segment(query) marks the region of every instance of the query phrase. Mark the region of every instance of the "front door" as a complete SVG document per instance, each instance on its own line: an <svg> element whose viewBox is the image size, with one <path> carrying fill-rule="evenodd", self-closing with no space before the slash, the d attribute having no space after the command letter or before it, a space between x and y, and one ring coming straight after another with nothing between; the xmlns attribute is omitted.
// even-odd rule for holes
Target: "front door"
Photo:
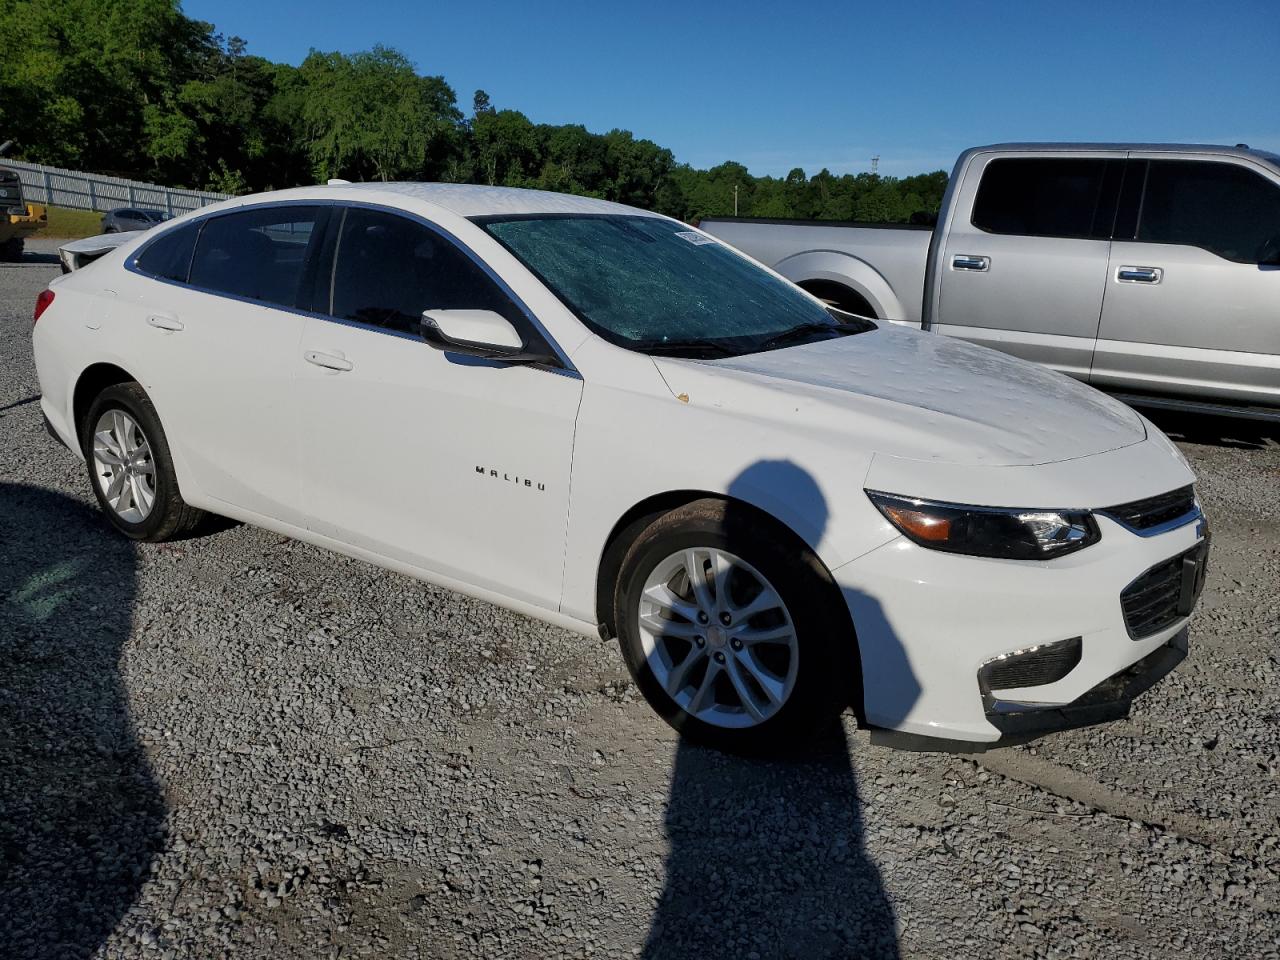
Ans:
<svg viewBox="0 0 1280 960"><path fill-rule="evenodd" d="M303 503L313 530L355 546L466 583L552 609L558 605L562 575L574 431L582 383L572 371L502 363L449 354L432 348L417 335L421 313L429 309L492 309L504 314L527 336L536 336L521 308L453 241L422 222L381 210L352 206L339 227L329 319L309 319L297 360L302 417Z"/></svg>
<svg viewBox="0 0 1280 960"><path fill-rule="evenodd" d="M942 274L935 330L1050 366L1081 379L1088 378L1103 299L1111 228L1124 154L1100 152L1084 156L1033 156L999 157L987 161L977 177L966 172L956 203L959 214L949 228L939 269Z"/></svg>

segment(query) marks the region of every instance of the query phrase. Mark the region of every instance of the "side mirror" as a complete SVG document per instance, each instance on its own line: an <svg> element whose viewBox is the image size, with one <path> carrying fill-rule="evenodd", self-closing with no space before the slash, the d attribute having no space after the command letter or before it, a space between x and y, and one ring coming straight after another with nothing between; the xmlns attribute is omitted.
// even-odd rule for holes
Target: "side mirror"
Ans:
<svg viewBox="0 0 1280 960"><path fill-rule="evenodd" d="M1280 266L1280 234L1273 237L1262 245L1259 251L1258 258L1258 264L1261 266Z"/></svg>
<svg viewBox="0 0 1280 960"><path fill-rule="evenodd" d="M428 344L437 349L456 354L501 360L512 363L548 362L552 359L544 354L528 352L519 333L511 322L494 311L465 309L424 310L420 326L420 334Z"/></svg>

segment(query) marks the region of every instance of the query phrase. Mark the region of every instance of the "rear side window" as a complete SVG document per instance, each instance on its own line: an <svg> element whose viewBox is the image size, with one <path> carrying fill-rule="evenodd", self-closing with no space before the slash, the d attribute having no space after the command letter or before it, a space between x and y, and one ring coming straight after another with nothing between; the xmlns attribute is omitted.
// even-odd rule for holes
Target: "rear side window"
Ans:
<svg viewBox="0 0 1280 960"><path fill-rule="evenodd" d="M1200 161L1156 161L1150 163L1141 210L1137 236L1139 241L1188 245L1202 248L1229 260L1244 263L1257 263L1262 246L1280 235L1280 188L1255 172L1231 163Z"/></svg>
<svg viewBox="0 0 1280 960"><path fill-rule="evenodd" d="M274 305L294 307L313 241L321 236L317 226L324 207L290 206L257 208L215 217L205 221L196 246L190 274L190 284L207 290L255 300Z"/></svg>
<svg viewBox="0 0 1280 960"><path fill-rule="evenodd" d="M974 205L972 224L985 232L998 234L1068 238L1108 237L1114 210L1114 191L1109 186L1104 200L1104 182L1110 185L1112 178L1107 178L1108 160L1094 158L1002 158L990 162L985 168Z"/></svg>
<svg viewBox="0 0 1280 960"><path fill-rule="evenodd" d="M525 321L515 305L475 262L448 239L421 224L392 214L361 208L349 208L342 227L336 252L331 315L404 333L418 333L422 312L433 309L484 309L496 311L522 329Z"/></svg>
<svg viewBox="0 0 1280 960"><path fill-rule="evenodd" d="M165 232L143 250L136 262L138 270L154 277L183 283L187 282L196 241L200 228L200 223L192 223Z"/></svg>

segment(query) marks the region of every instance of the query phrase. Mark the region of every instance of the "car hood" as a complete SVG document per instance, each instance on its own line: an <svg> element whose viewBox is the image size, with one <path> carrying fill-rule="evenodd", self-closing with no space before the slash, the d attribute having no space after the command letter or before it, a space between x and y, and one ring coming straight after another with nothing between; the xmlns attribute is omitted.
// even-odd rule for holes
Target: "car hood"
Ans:
<svg viewBox="0 0 1280 960"><path fill-rule="evenodd" d="M734 410L738 415L780 422L790 430L835 432L873 452L898 457L963 464L1028 465L1062 461L1102 453L1142 441L1147 434L1139 416L1127 406L1067 376L999 352L948 337L884 324L874 331L746 356L714 360L654 359L672 392L688 403Z"/></svg>

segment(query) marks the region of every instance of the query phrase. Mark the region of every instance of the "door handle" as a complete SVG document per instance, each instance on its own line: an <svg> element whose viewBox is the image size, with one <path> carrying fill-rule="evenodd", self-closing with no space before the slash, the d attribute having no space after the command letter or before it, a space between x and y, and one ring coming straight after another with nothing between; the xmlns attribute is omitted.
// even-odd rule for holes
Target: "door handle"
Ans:
<svg viewBox="0 0 1280 960"><path fill-rule="evenodd" d="M989 269L990 263L990 258L986 256L976 255L954 255L952 262L953 269L974 272L985 272Z"/></svg>
<svg viewBox="0 0 1280 960"><path fill-rule="evenodd" d="M1120 266L1117 270L1116 276L1117 282L1155 284L1162 281L1163 269L1155 267L1133 266Z"/></svg>
<svg viewBox="0 0 1280 960"><path fill-rule="evenodd" d="M340 355L316 351L306 351L303 358L311 364L334 371L349 371L353 369L353 363Z"/></svg>
<svg viewBox="0 0 1280 960"><path fill-rule="evenodd" d="M176 332L184 329L184 324L176 317L159 314L152 314L147 317L148 324L158 329L171 332Z"/></svg>

